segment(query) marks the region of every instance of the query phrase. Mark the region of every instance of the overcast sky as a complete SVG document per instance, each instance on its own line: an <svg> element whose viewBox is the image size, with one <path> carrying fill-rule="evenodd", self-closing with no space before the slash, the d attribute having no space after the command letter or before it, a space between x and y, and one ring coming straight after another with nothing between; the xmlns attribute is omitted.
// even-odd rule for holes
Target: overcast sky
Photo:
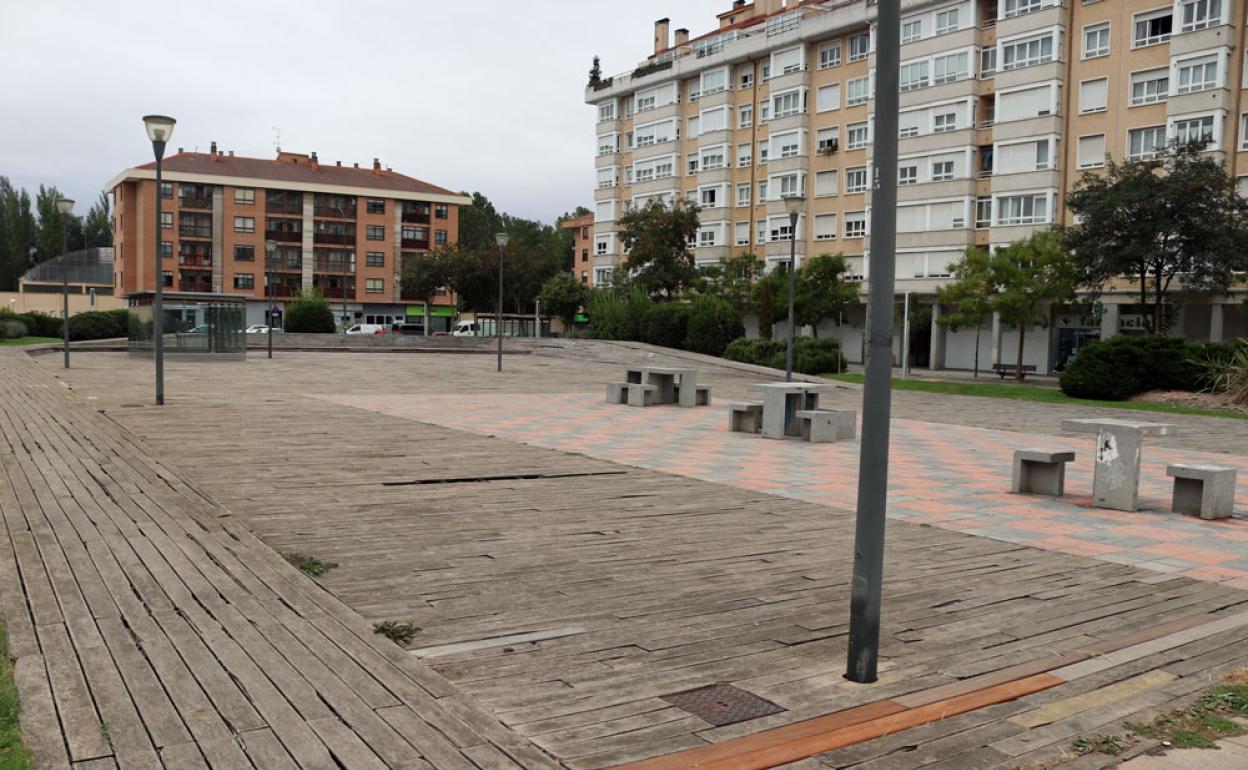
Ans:
<svg viewBox="0 0 1248 770"><path fill-rule="evenodd" d="M108 180L124 169L153 159L140 120L147 113L168 114L178 120L170 149L207 150L211 141L242 156L273 157L277 126L284 150L318 153L320 161L370 164L374 156L395 170L451 189L484 192L503 212L548 221L579 204L592 207L595 114L582 97L593 54L602 56L604 76L630 70L650 52L654 19L672 16L672 29L687 25L695 35L707 32L731 0L538 0L532 3L497 0L167 0L163 3L134 0L0 0L0 174L33 193L40 183L57 185L86 208Z"/></svg>

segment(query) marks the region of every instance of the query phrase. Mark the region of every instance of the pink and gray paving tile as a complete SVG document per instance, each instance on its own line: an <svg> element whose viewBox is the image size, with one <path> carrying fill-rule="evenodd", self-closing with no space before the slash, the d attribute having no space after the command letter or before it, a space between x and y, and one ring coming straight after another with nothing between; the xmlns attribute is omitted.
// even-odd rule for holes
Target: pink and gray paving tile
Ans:
<svg viewBox="0 0 1248 770"><path fill-rule="evenodd" d="M889 517L982 536L1248 589L1248 457L1166 448L1164 438L1146 439L1142 464L1139 512L1129 513L1095 508L1091 506L1093 435L1048 436L900 419L892 422L890 461ZM339 404L628 465L836 507L851 508L855 505L859 451L858 441L817 444L729 432L726 406L691 409L660 407L641 409L607 405L599 394L555 393L548 394L332 395L319 397ZM1167 463L1215 463L1240 470L1234 519L1207 521L1169 512L1171 479L1165 473ZM1060 499L1009 494L1013 449L1076 450L1076 461L1068 466L1065 497Z"/></svg>

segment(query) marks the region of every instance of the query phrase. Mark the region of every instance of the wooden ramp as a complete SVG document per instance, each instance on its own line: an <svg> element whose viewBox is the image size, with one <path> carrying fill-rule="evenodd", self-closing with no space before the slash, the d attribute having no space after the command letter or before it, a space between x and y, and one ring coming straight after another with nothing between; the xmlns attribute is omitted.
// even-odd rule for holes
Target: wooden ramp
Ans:
<svg viewBox="0 0 1248 770"><path fill-rule="evenodd" d="M464 697L453 684L384 638L376 636L362 618L283 560L138 440L103 417L20 354L0 355L0 512L5 526L0 543L0 600L23 708L22 730L41 768L325 768L450 768L456 769L557 768L559 764Z"/></svg>

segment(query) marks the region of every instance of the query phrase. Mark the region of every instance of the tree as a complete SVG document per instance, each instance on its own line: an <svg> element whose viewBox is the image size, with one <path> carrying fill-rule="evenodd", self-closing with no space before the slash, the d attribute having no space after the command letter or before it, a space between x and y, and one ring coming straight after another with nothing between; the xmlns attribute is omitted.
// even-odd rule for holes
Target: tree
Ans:
<svg viewBox="0 0 1248 770"><path fill-rule="evenodd" d="M496 250L495 234L504 231L502 218L488 199L477 191L471 195L471 206L459 208L459 235L458 244L461 249L467 251L491 251Z"/></svg>
<svg viewBox="0 0 1248 770"><path fill-rule="evenodd" d="M837 317L859 303L859 283L844 279L848 267L842 254L831 255L823 254L805 261L799 269L797 277L797 290L795 294L795 323L800 326L810 326L816 338L819 323L825 319Z"/></svg>
<svg viewBox="0 0 1248 770"><path fill-rule="evenodd" d="M112 247L114 240L109 198L106 192L101 192L99 197L89 210L83 223L83 248Z"/></svg>
<svg viewBox="0 0 1248 770"><path fill-rule="evenodd" d="M286 332L321 333L335 333L334 313L327 301L319 290L313 288L297 294L292 302L288 304L285 311L284 328Z"/></svg>
<svg viewBox="0 0 1248 770"><path fill-rule="evenodd" d="M531 220L502 215L503 230L510 235L504 262L504 274L505 312L526 313L530 312L543 285L547 279L561 272L564 259L563 236L557 228ZM497 245L493 251L497 259Z"/></svg>
<svg viewBox="0 0 1248 770"><path fill-rule="evenodd" d="M1061 234L1053 230L1039 232L989 253L976 249L968 250L966 258L952 267L954 280L951 286L939 292L942 301L974 303L980 302L988 311L998 313L1002 322L1017 325L1019 334L1015 378L1022 381L1026 327L1030 325L1046 326L1048 321L1048 305L1055 303L1069 302L1075 298L1076 272L1070 254L1063 248Z"/></svg>
<svg viewBox="0 0 1248 770"><path fill-rule="evenodd" d="M754 312L755 307L754 294L754 287L763 274L764 263L753 254L748 252L720 260L719 264L703 269L704 291L727 301L743 316Z"/></svg>
<svg viewBox="0 0 1248 770"><path fill-rule="evenodd" d="M589 289L570 273L562 272L547 279L542 286L537 298L540 303L542 311L561 318L565 325L565 329L571 328L580 309L588 303Z"/></svg>
<svg viewBox="0 0 1248 770"><path fill-rule="evenodd" d="M438 291L448 286L451 277L450 262L454 255L454 250L447 247L441 247L432 251L409 254L404 257L401 272L401 288L403 293L420 299L424 305L424 336L430 335L431 317L431 306Z"/></svg>
<svg viewBox="0 0 1248 770"><path fill-rule="evenodd" d="M38 229L31 207L31 201L27 192L13 187L6 178L0 177L0 217L4 223L0 230L5 237L0 243L0 290L16 290L20 276L30 267Z"/></svg>
<svg viewBox="0 0 1248 770"><path fill-rule="evenodd" d="M632 282L652 295L663 294L670 300L697 278L697 271L688 246L696 237L699 224L698 207L678 200L669 208L661 201L653 201L643 208L625 214L618 222L620 240L628 256L623 267L633 274Z"/></svg>
<svg viewBox="0 0 1248 770"><path fill-rule="evenodd" d="M596 55L593 58L593 62L592 67L589 73L589 77L588 84L590 87L598 85L602 81L601 74L600 57Z"/></svg>
<svg viewBox="0 0 1248 770"><path fill-rule="evenodd" d="M1186 290L1224 290L1233 282L1235 271L1248 269L1248 201L1236 194L1235 181L1220 161L1205 152L1205 142L1198 141L1186 144L1172 144L1155 160L1110 161L1104 173L1085 172L1066 202L1078 223L1067 231L1066 240L1080 284L1097 291L1118 276L1129 276L1137 280L1141 304L1145 309L1145 326L1150 334L1164 334L1163 305L1177 275Z"/></svg>
<svg viewBox="0 0 1248 770"><path fill-rule="evenodd" d="M963 327L974 326L976 333L974 360L974 376L978 377L980 354L980 333L984 316L992 312L988 299L989 290L983 281L988 272L983 266L965 267L969 262L987 259L987 253L978 249L967 249L961 263L950 266L950 272L959 276L959 281L937 288L937 294L941 303L951 307L950 311L939 319L939 323L946 325L955 331Z"/></svg>
<svg viewBox="0 0 1248 770"><path fill-rule="evenodd" d="M64 217L57 208L57 201L62 195L55 186L47 187L40 185L36 201L36 211L38 215L38 228L36 238L36 262L40 263L61 254L64 248L65 241L66 225Z"/></svg>

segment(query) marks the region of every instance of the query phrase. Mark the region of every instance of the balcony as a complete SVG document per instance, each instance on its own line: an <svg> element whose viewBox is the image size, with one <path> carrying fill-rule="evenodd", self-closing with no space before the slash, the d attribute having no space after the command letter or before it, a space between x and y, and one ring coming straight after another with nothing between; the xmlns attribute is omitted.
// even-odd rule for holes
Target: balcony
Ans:
<svg viewBox="0 0 1248 770"><path fill-rule="evenodd" d="M345 290L342 288L318 287L323 295L326 299L349 299L353 295L353 291L349 289Z"/></svg>
<svg viewBox="0 0 1248 770"><path fill-rule="evenodd" d="M405 238L401 240L401 246L403 249L428 250L430 246L430 241L427 239L409 239Z"/></svg>
<svg viewBox="0 0 1248 770"><path fill-rule="evenodd" d="M401 221L406 223L429 224L431 220L429 208L421 210L417 209L406 209L402 212Z"/></svg>
<svg viewBox="0 0 1248 770"><path fill-rule="evenodd" d="M213 263L211 256L188 255L179 255L178 262L181 267L198 268L211 268Z"/></svg>
<svg viewBox="0 0 1248 770"><path fill-rule="evenodd" d="M285 272L302 273L302 259L285 259L278 257L273 259L266 259L266 263L265 268L267 272Z"/></svg>
<svg viewBox="0 0 1248 770"><path fill-rule="evenodd" d="M315 257L314 267L315 273L345 274L354 274L356 271L356 264L354 260L343 260L321 257Z"/></svg>
<svg viewBox="0 0 1248 770"><path fill-rule="evenodd" d="M356 241L356 235L353 233L346 234L323 232L316 232L314 235L314 243L320 244L341 245L354 245Z"/></svg>
<svg viewBox="0 0 1248 770"><path fill-rule="evenodd" d="M342 219L355 219L357 215L357 208L354 206L344 207L329 205L315 205L313 214L317 217L322 217Z"/></svg>
<svg viewBox="0 0 1248 770"><path fill-rule="evenodd" d="M185 238L197 238L212 239L211 225L198 225L180 224L179 229L179 236Z"/></svg>
<svg viewBox="0 0 1248 770"><path fill-rule="evenodd" d="M303 215L303 210L302 203L297 201L278 201L268 200L266 203L266 213L280 214Z"/></svg>
<svg viewBox="0 0 1248 770"><path fill-rule="evenodd" d="M212 197L192 196L188 196L184 195L179 197L179 204L181 208L202 209L211 209L213 205Z"/></svg>
<svg viewBox="0 0 1248 770"><path fill-rule="evenodd" d="M268 287L265 296L275 298L290 298L300 291L298 287L280 285Z"/></svg>
<svg viewBox="0 0 1248 770"><path fill-rule="evenodd" d="M266 240L272 240L277 242L292 243L301 243L303 234L297 231L293 232L284 230L280 231L267 230L265 234Z"/></svg>
<svg viewBox="0 0 1248 770"><path fill-rule="evenodd" d="M179 276L178 287L178 291L189 292L212 292L212 274L209 272L196 272L182 271Z"/></svg>

